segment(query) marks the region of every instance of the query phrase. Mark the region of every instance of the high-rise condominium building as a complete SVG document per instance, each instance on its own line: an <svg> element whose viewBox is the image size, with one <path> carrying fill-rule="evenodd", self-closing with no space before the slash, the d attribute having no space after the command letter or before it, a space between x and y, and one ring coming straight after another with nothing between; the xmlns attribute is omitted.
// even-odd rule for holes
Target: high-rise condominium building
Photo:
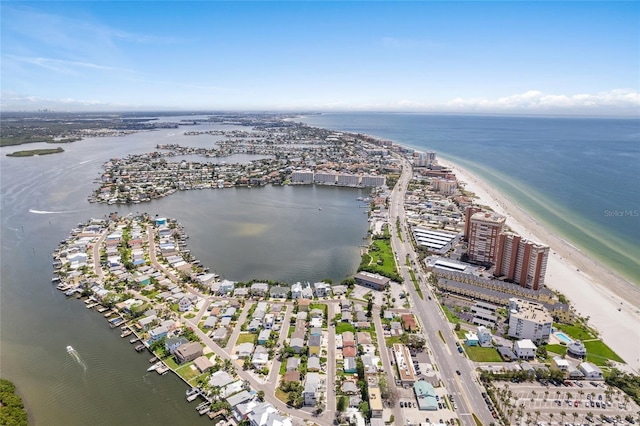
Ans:
<svg viewBox="0 0 640 426"><path fill-rule="evenodd" d="M495 263L497 253L498 241L498 235L502 232L506 218L499 214L492 212L483 211L472 214L469 221L468 248L467 256L469 260L478 264L491 265Z"/></svg>
<svg viewBox="0 0 640 426"><path fill-rule="evenodd" d="M496 259L496 264L494 275L499 277L503 276L525 288L537 290L543 285L546 272L549 250L548 246L529 241L516 234L509 232L502 232L498 238L498 249Z"/></svg>

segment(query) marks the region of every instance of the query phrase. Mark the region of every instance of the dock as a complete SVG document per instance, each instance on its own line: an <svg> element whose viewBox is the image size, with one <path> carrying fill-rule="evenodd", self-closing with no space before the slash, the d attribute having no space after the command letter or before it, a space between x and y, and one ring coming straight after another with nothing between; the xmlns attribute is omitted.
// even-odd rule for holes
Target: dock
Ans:
<svg viewBox="0 0 640 426"><path fill-rule="evenodd" d="M160 375L163 375L169 372L170 370L170 368L163 363L160 367L156 368L156 372Z"/></svg>

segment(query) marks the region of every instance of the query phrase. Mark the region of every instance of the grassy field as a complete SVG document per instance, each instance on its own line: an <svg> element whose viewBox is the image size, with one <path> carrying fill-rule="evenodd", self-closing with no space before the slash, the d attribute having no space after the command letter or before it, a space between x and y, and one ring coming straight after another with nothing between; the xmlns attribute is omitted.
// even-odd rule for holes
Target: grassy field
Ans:
<svg viewBox="0 0 640 426"><path fill-rule="evenodd" d="M288 394L280 389L281 388L276 388L275 395L278 399L285 403L287 403L288 399Z"/></svg>
<svg viewBox="0 0 640 426"><path fill-rule="evenodd" d="M446 305L442 305L442 307L447 318L449 322L456 324L460 322L460 320Z"/></svg>
<svg viewBox="0 0 640 426"><path fill-rule="evenodd" d="M606 365L606 362L609 360L620 362L624 362L620 357L603 342L599 340L584 342L584 345L587 351L587 355L586 360L600 366Z"/></svg>
<svg viewBox="0 0 640 426"><path fill-rule="evenodd" d="M354 333L355 334L356 333L356 329L355 328L352 324L343 322L339 322L336 326L335 329L335 333L337 334L341 334L346 331L350 331Z"/></svg>
<svg viewBox="0 0 640 426"><path fill-rule="evenodd" d="M584 327L580 325L573 325L554 323L553 326L555 328L562 331L573 339L582 340L582 341L597 338L591 331Z"/></svg>
<svg viewBox="0 0 640 426"><path fill-rule="evenodd" d="M395 344L398 343L398 344L402 343L400 337L401 336L393 336L391 337L386 337L385 339L385 343L387 347L392 347L394 343Z"/></svg>
<svg viewBox="0 0 640 426"><path fill-rule="evenodd" d="M393 254L389 240L377 239L372 242L371 247L368 253L371 258L371 264L376 266L377 269L389 273L397 273Z"/></svg>
<svg viewBox="0 0 640 426"><path fill-rule="evenodd" d="M238 337L236 342L236 346L237 345L244 343L251 343L255 344L255 343L257 339L257 335L252 333L241 333Z"/></svg>
<svg viewBox="0 0 640 426"><path fill-rule="evenodd" d="M503 362L503 361L497 350L494 348L487 348L476 346L464 346L465 351L471 360L477 362Z"/></svg>
<svg viewBox="0 0 640 426"><path fill-rule="evenodd" d="M545 346L548 353L552 353L560 355L564 355L567 351L567 347L563 345L557 344L549 344Z"/></svg>
<svg viewBox="0 0 640 426"><path fill-rule="evenodd" d="M192 362L191 362L179 367L176 369L176 373L178 374L186 380L189 381L194 378L195 378L200 375L199 371L194 367Z"/></svg>

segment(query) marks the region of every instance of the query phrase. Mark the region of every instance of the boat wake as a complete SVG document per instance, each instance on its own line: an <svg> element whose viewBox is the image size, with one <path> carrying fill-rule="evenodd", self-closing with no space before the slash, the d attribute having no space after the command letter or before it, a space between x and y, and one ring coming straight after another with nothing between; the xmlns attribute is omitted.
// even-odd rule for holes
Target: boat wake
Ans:
<svg viewBox="0 0 640 426"><path fill-rule="evenodd" d="M72 347L71 346L67 346L67 351L75 362L82 367L83 371L86 372L87 368L86 364L84 362L81 358L78 352Z"/></svg>
<svg viewBox="0 0 640 426"><path fill-rule="evenodd" d="M71 213L74 211L46 211L33 209L29 209L29 212L35 214L62 214Z"/></svg>

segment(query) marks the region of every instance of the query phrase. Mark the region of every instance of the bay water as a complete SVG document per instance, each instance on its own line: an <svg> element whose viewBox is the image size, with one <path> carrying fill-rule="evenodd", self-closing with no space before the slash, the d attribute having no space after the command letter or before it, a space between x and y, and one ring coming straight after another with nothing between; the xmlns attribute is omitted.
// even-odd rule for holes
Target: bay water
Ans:
<svg viewBox="0 0 640 426"><path fill-rule="evenodd" d="M285 282L331 280L338 282L355 272L360 259L359 248L367 234L367 217L356 198L369 195L366 190L304 186L197 190L180 192L159 200L130 206L87 203L87 197L95 188L105 160L154 151L156 144L171 143L193 146L211 147L221 137L205 135L187 138L182 131L227 128L223 125L203 125L138 133L123 137L92 138L64 145L65 153L45 156L17 158L6 157L7 153L24 149L51 148L50 143L0 148L1 229L0 284L0 375L16 384L29 412L31 425L210 424L210 420L197 414L195 406L184 401L186 384L172 374L162 376L147 371L149 355L136 353L128 340L119 337L120 329L109 329L104 317L77 300L69 300L51 284L52 268L51 254L77 224L92 218L101 218L116 210L121 215L139 212L177 218L190 236L188 244L192 254L215 272L230 280L271 279ZM252 156L238 156L234 161L250 161ZM77 357L67 352L67 344L75 349Z"/></svg>

